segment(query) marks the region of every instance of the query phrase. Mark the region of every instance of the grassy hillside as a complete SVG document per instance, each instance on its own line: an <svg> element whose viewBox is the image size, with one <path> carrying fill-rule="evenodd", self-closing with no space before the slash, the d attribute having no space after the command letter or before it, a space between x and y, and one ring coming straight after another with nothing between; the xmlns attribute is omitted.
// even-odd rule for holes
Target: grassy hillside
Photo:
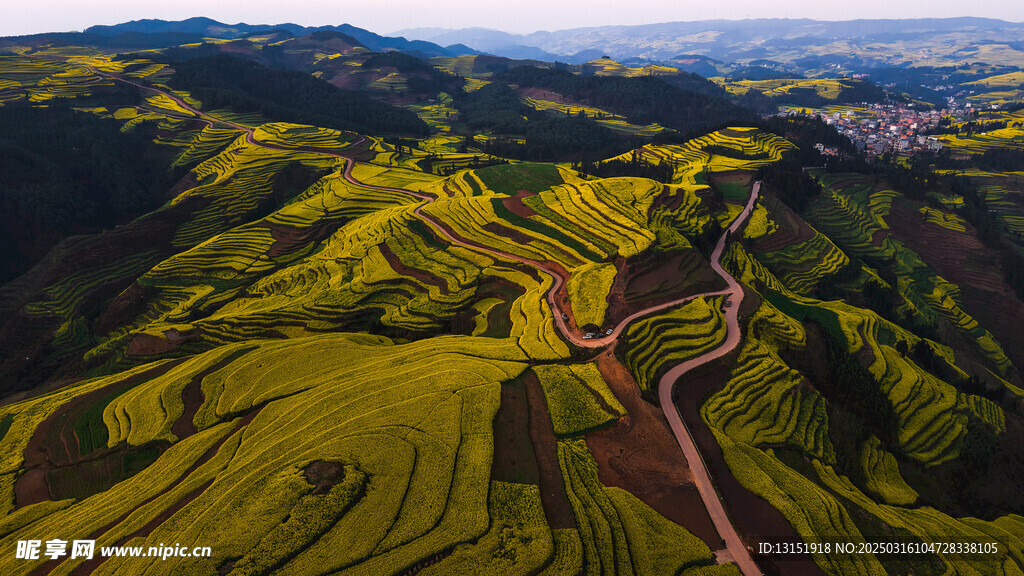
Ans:
<svg viewBox="0 0 1024 576"><path fill-rule="evenodd" d="M65 238L25 273L1 286L0 542L89 536L101 546L192 542L212 548L210 558L0 558L0 573L71 574L598 574L741 574L701 497L720 498L743 547L768 542L860 542L996 544L983 554L929 548L916 555L835 551L793 559L810 573L1016 575L1023 569L1024 415L1020 327L1024 309L1005 258L1015 249L1015 171L974 172L966 182L930 165L925 187L909 167L877 166L869 174L800 166L802 139L739 125L566 164L522 161L499 147L530 146L531 126L548 127L551 149L597 152L610 122L657 131L750 119L726 100L598 61L603 70L587 77L538 68L486 71L490 56L445 60L479 81L446 86L453 77L397 55L375 56L337 35L324 36L338 51L306 63L323 77L342 63L382 101L347 96L307 73L276 71L219 57L174 63L56 48L0 61L5 113L64 114L90 137L63 147L34 147L29 136L0 135L26 178L64 160L73 166L104 158L124 178L138 150L152 151L172 176L153 203L118 227ZM663 388L662 377L681 363L728 350ZM785 558L754 553L760 571L785 573ZM79 210L73 194L53 195L49 211ZM688 460L673 433L689 434L700 455ZM275 58L306 59L305 47L285 43ZM86 90L131 79L137 91ZM677 411L686 428L670 429L662 407ZM415 101L412 78L434 83ZM67 105L41 95L52 89L67 96Z"/></svg>

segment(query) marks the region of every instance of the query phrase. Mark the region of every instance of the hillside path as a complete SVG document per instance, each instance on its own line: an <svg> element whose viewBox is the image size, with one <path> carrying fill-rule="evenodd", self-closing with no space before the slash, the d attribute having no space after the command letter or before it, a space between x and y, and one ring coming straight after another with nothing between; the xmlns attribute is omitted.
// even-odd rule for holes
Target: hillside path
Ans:
<svg viewBox="0 0 1024 576"><path fill-rule="evenodd" d="M715 349L680 364L669 370L659 381L658 390L660 405L693 474L695 484L718 533L725 542L728 555L716 554L720 562L735 561L744 576L762 576L760 571L727 514L705 463L690 432L673 402L673 389L680 377L692 369L722 357L734 350L740 341L738 311L744 295L739 282L721 266L720 260L728 239L743 226L753 209L759 196L761 181L754 182L745 207L721 236L711 255L711 266L727 283L727 289L697 294L644 309L631 314L614 327L611 334L587 339L568 326L554 297L566 280L562 273L540 262L470 242L455 235L433 217L422 213L422 208L436 199L431 196L404 189L372 185L361 182L352 175L356 160L333 149L300 146L288 147L259 141L254 136L254 128L212 117L192 107L175 94L90 68L95 73L167 96L203 122L224 124L245 132L247 143L275 150L312 152L332 156L347 161L343 176L351 184L365 188L402 193L426 201L413 211L438 233L453 243L477 251L537 268L551 276L554 282L546 294L555 323L562 335L575 346L592 349L606 346L616 341L632 321L649 314L681 305L696 299L723 296L728 304L724 309L727 331L726 340ZM361 136L349 146L354 147L366 140Z"/></svg>

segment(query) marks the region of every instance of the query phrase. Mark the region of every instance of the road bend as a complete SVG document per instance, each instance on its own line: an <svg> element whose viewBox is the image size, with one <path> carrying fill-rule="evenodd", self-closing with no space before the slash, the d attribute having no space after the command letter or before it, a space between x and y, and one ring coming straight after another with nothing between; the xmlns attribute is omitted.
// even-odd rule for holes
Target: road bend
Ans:
<svg viewBox="0 0 1024 576"><path fill-rule="evenodd" d="M743 226L753 210L759 195L761 182L754 182L747 204L719 240L711 254L711 265L715 272L727 282L727 289L701 293L640 310L626 317L612 329L612 333L586 339L571 328L563 318L555 296L565 282L563 274L541 262L471 242L455 234L435 218L422 212L426 205L436 200L433 196L399 188L372 185L360 181L351 174L357 160L332 149L302 146L290 147L261 141L254 138L254 128L211 116L191 106L175 94L126 79L114 74L100 72L90 67L94 73L166 96L198 119L210 125L220 124L244 131L248 143L273 150L310 152L336 157L347 161L342 177L355 186L405 194L427 202L415 208L414 213L450 242L501 259L515 261L535 268L549 275L553 282L546 295L557 328L568 341L577 346L591 349L607 346L615 342L630 323L641 317L687 303L696 299L723 296L728 304L724 309L727 332L724 342L711 351L673 367L658 382L658 392L660 405L692 473L696 487L718 533L725 543L729 554L745 576L762 576L760 571L727 514L705 463L690 432L673 401L673 390L679 379L687 372L724 356L734 350L740 342L738 310L743 299L743 291L738 281L721 266L721 258L728 240ZM367 139L361 135L350 147L356 147Z"/></svg>
<svg viewBox="0 0 1024 576"><path fill-rule="evenodd" d="M728 238L740 228L752 212L760 191L760 182L755 182L749 199L744 209L720 239L712 254L711 266L727 283L728 287L723 292L727 304L724 309L727 331L725 341L716 348L702 355L684 362L669 370L659 381L658 390L660 404L678 444L682 450L692 472L695 484L716 529L725 542L727 550L745 576L760 576L761 572L744 544L727 514L704 461L689 430L673 400L673 391L676 384L683 375L693 369L720 358L734 350L740 342L740 335L738 311L744 295L742 288L736 279L721 266L721 257Z"/></svg>

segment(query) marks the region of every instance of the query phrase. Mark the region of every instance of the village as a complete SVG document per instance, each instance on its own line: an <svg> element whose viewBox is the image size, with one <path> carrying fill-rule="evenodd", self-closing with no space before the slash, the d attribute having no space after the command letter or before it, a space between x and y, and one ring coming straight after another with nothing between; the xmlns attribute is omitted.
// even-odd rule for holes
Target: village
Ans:
<svg viewBox="0 0 1024 576"><path fill-rule="evenodd" d="M929 134L930 129L938 127L943 116L963 117L972 113L972 104L959 104L951 98L945 109L919 110L900 104L863 104L855 108L827 113L818 110L803 108L782 108L778 114L792 116L819 116L827 123L836 127L837 131L850 139L859 150L871 158L890 151L905 154L923 151L937 151L943 147L938 138ZM836 155L840 152L834 147L817 144L817 149L824 155Z"/></svg>

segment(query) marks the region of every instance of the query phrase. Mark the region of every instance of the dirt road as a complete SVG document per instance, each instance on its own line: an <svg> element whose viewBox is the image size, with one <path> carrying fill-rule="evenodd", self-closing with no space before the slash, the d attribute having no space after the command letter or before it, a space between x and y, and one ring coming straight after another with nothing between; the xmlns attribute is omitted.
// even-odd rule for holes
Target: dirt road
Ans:
<svg viewBox="0 0 1024 576"><path fill-rule="evenodd" d="M556 326L564 338L576 346L593 349L613 344L632 321L644 316L681 305L698 298L725 296L728 303L725 309L727 332L726 340L718 348L674 367L659 380L658 390L661 407L693 474L695 483L718 533L726 543L728 554L717 554L720 562L735 561L745 576L761 576L761 572L729 519L706 466L687 427L672 400L674 386L681 376L692 369L724 356L736 348L740 341L738 311L743 298L742 286L721 266L720 260L729 238L741 228L751 213L758 198L761 182L755 182L745 207L718 241L711 257L711 266L727 283L727 289L693 295L638 311L625 318L614 327L611 334L588 339L568 326L554 297L566 281L564 275L543 263L474 243L459 237L434 218L421 211L426 205L434 201L434 197L403 189L371 185L359 181L351 174L356 162L352 157L331 149L311 147L288 147L259 141L253 136L255 129L212 117L192 107L175 95L110 74L103 74L92 70L97 73L168 97L202 121L227 125L246 132L246 139L251 144L277 150L301 151L324 154L346 160L343 177L353 185L365 188L397 192L412 196L428 203L417 207L414 213L450 242L500 259L513 261L537 268L552 277L553 284L546 297L551 308ZM364 136L349 145L354 148L366 140Z"/></svg>

